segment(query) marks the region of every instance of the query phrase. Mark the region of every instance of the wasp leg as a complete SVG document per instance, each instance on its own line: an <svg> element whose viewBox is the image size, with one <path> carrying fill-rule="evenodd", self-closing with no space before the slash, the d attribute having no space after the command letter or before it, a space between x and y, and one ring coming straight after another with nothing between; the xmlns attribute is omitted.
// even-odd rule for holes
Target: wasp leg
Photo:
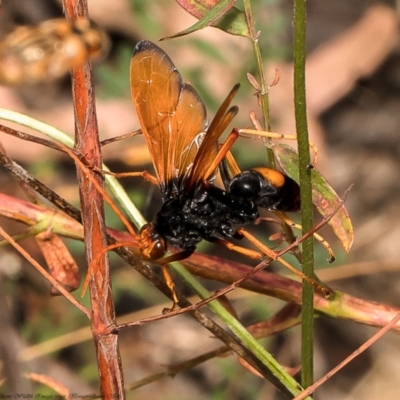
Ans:
<svg viewBox="0 0 400 400"><path fill-rule="evenodd" d="M162 311L165 313L176 310L179 306L179 299L176 291L174 282L172 278L168 269L168 263L173 262L180 261L189 257L193 252L192 250L186 250L188 251L183 251L173 254L161 259L157 260L161 267L163 276L166 284L168 287L171 293L173 303L171 308L166 308Z"/></svg>
<svg viewBox="0 0 400 400"><path fill-rule="evenodd" d="M107 139L101 141L100 144L102 146L109 144L135 136L139 134L142 134L142 131L143 130L139 129L138 130L114 137Z"/></svg>
<svg viewBox="0 0 400 400"><path fill-rule="evenodd" d="M234 143L237 139L239 135L238 131L235 127L231 132L228 137L223 144L219 149L217 154L215 158L211 164L209 166L206 173L204 175L205 179L208 179L218 167L219 165L225 157Z"/></svg>
<svg viewBox="0 0 400 400"><path fill-rule="evenodd" d="M243 229L240 229L239 232L257 248L263 252L261 253L239 246L237 246L228 241L221 239L206 239L209 241L223 246L229 249L254 259L261 259L266 256L281 263L285 267L300 278L303 279L312 285L325 296L328 296L330 292L328 288L323 287L313 279L306 276L300 271L295 268L290 264L280 257L276 255L274 251L270 249L259 241L252 235Z"/></svg>
<svg viewBox="0 0 400 400"><path fill-rule="evenodd" d="M173 303L171 308L164 308L162 311L163 314L176 310L179 306L179 301L178 296L176 292L175 284L172 278L168 269L168 265L166 264L161 264L162 273L164 278L164 280L169 289L171 293Z"/></svg>
<svg viewBox="0 0 400 400"><path fill-rule="evenodd" d="M229 249L254 259L261 259L265 256L269 256L268 257L279 262L297 276L311 284L319 291L325 296L328 296L330 292L329 289L322 286L313 279L306 276L300 271L295 268L289 263L277 255L274 251L270 249L262 243L252 235L242 228L237 231L241 234L251 243L257 248L263 252L261 253L239 246L237 246L228 241L221 239L206 239L209 241L223 246Z"/></svg>
<svg viewBox="0 0 400 400"><path fill-rule="evenodd" d="M270 249L248 232L242 229L237 230L251 243L257 248L270 258L279 262L285 267L290 270L290 271L301 279L306 281L312 285L320 292L325 296L329 296L330 292L328 288L324 287L319 283L315 280L318 280L316 276L315 279L313 279L306 276L300 271L295 268L289 263L282 258L278 256L274 251Z"/></svg>
<svg viewBox="0 0 400 400"><path fill-rule="evenodd" d="M92 170L99 173L103 175L110 175L116 178L136 177L138 176L153 184L157 185L159 184L157 178L155 177L147 171L146 170L139 172L135 172L117 173L100 169L101 168L93 167Z"/></svg>
<svg viewBox="0 0 400 400"><path fill-rule="evenodd" d="M316 232L314 232L313 236L326 250L328 252L329 258L327 261L330 263L334 262L336 258L333 250L327 240L325 239L320 235ZM281 219L289 226L296 229L301 230L302 226L299 224L297 224L288 218L285 213L279 212L275 212L276 215Z"/></svg>
<svg viewBox="0 0 400 400"><path fill-rule="evenodd" d="M239 129L239 134L243 136L252 136L263 137L268 139L291 140L297 140L297 135L289 135L281 134L274 132L266 131L262 131L254 129ZM318 150L315 144L311 142L309 142L309 146L313 153L313 159L311 164L312 166L316 164L317 162Z"/></svg>
<svg viewBox="0 0 400 400"><path fill-rule="evenodd" d="M264 254L255 251L244 247L238 246L228 241L223 239L214 238L212 239L207 239L207 241L220 245L229 249L230 250L235 251L248 257L253 259L257 259L259 260L263 258Z"/></svg>

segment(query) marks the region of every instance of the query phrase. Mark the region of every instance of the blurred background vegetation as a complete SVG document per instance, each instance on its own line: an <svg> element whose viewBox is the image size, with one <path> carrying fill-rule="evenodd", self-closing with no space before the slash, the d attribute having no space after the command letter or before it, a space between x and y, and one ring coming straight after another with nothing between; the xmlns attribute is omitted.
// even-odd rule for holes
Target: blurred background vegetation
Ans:
<svg viewBox="0 0 400 400"><path fill-rule="evenodd" d="M360 297L400 306L397 290L400 228L399 178L400 74L397 23L393 24L392 40L382 42L360 23L374 12L370 25L385 27L398 16L395 2L384 3L364 0L326 2L308 0L308 46L313 69L309 76L310 132L319 149L317 167L340 194L354 182L347 206L355 227L356 241L350 255L345 255L328 228L322 231L335 249L338 261L332 266L325 263L326 253L318 246L316 267L322 269L321 278L332 280L332 286ZM10 248L1 248L0 253L0 320L4 327L0 342L1 376L6 378L5 389L25 393L49 394L53 392L22 377L21 371L34 371L55 376L80 395L97 391L97 369L87 320L62 297L50 297L48 283ZM155 1L135 0L89 0L90 17L111 37L111 49L107 58L95 64L97 107L101 137L105 139L135 130L138 124L130 98L128 69L133 48L141 38L154 41L187 28L196 21L172 0ZM238 82L243 84L236 101L241 109L234 126L250 126L249 111L254 110L260 115L254 90L246 79L246 72L256 73L250 41L209 28L195 34L161 43L181 73L199 92L211 117L233 85ZM188 317L183 316L121 332L121 350L126 384L163 370L165 366L187 360L218 345ZM230 357L216 359L177 375L174 379L166 378L127 395L136 399L281 399L271 385L253 376ZM280 68L281 80L270 95L274 131L286 134L294 133L290 90L291 68L291 1L254 0L252 4L269 83L274 80L274 68ZM398 338L391 333L320 388L320 399L397 399L400 363ZM0 86L0 106L31 115L73 135L74 128L69 75L60 79L16 87ZM73 161L50 150L2 136L1 141L10 156L72 203L79 204ZM316 377L322 376L370 337L376 329L321 317L316 326ZM164 297L111 253L113 285L118 316L141 312L127 318L131 320L160 313ZM0 16L0 33L3 37L19 25L36 25L48 19L62 17L62 7L58 0L3 0ZM104 150L105 161L113 171L152 170L143 139L138 137L106 146ZM278 300L252 295L237 289L232 300L243 324L268 318L283 304ZM294 367L299 363L299 329L295 328L262 341L282 364ZM137 178L124 180L123 184L147 219L151 219L160 207L158 189ZM266 165L265 149L258 140L240 139L233 151L241 168ZM1 192L21 196L19 187L7 173L0 171ZM86 269L81 244L67 239L68 246L84 274ZM276 228L264 225L251 228L265 242ZM0 223L8 232L19 233L24 227L1 217ZM199 247L236 260L238 256L205 243ZM28 239L21 242L39 261L43 261L34 241ZM327 50L327 59L338 68L332 71L317 57ZM122 227L112 212L107 212L108 225L118 228ZM353 71L357 60L365 60L367 72ZM357 34L369 39L353 47L352 37ZM211 282L206 283L211 290L221 286ZM374 48L381 49L380 56L372 56ZM337 82L343 73L348 79ZM345 51L353 49L351 58Z"/></svg>

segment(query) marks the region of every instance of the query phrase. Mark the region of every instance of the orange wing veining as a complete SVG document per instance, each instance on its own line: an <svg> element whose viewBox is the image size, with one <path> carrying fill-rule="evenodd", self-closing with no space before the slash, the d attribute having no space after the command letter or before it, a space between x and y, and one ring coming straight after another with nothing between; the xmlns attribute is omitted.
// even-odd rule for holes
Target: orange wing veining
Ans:
<svg viewBox="0 0 400 400"><path fill-rule="evenodd" d="M167 193L173 189L173 185L182 185L190 170L197 152L196 140L207 127L205 107L195 90L189 85L183 84L181 76L172 62L165 52L149 41L142 41L136 46L131 60L130 73L132 97L141 127L147 143L162 193Z"/></svg>
<svg viewBox="0 0 400 400"><path fill-rule="evenodd" d="M207 126L206 110L204 104L192 86L188 84L184 84L181 97L176 112L176 131L175 152L173 158L174 165L177 166L177 172L179 177L178 181L179 189L182 189L194 165L195 158L206 134Z"/></svg>

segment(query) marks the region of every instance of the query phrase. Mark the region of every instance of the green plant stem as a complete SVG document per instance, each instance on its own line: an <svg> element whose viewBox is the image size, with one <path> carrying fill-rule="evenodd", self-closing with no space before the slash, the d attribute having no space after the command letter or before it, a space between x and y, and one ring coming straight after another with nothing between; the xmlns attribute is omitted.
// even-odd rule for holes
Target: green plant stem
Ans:
<svg viewBox="0 0 400 400"><path fill-rule="evenodd" d="M312 197L311 176L306 106L305 75L306 43L305 45L306 31L306 0L294 0L294 87L296 127L298 140L299 162L299 173L301 188L302 220L303 234L311 230L313 226L313 218ZM313 382L313 345L314 317L313 300L314 290L313 286L303 280L302 307L302 387L309 387ZM312 236L305 240L302 247L303 252L303 273L312 279L314 275L314 249L313 238Z"/></svg>
<svg viewBox="0 0 400 400"><path fill-rule="evenodd" d="M214 300L208 304L209 308L222 320L228 325L231 330L263 363L280 382L295 396L301 393L302 389L293 377L289 375L287 371L275 360L271 354L266 351L238 320L228 312L226 308L218 301ZM185 267L178 263L173 263L173 267L193 290L203 299L209 298L210 294L186 269Z"/></svg>
<svg viewBox="0 0 400 400"><path fill-rule="evenodd" d="M261 105L264 126L267 131L271 131L270 113L269 102L269 89L266 83L261 52L258 39L258 34L255 28L255 23L253 17L251 5L251 0L243 0L244 8L245 13L248 27L251 37L250 37L256 61L258 74L258 81L260 85L261 90L259 94ZM275 159L272 150L267 146L267 163L271 168L275 168Z"/></svg>

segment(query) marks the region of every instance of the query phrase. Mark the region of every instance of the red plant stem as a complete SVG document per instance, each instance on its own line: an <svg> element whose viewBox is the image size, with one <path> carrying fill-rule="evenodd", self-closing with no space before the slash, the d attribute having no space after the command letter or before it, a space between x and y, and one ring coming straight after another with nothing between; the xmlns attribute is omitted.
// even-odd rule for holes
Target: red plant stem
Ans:
<svg viewBox="0 0 400 400"><path fill-rule="evenodd" d="M380 327L387 325L394 316L400 312L399 308L385 304L358 298L339 291L331 291L331 298L326 298L318 293L314 294L314 307L316 311L331 317L351 320L363 324ZM48 221L53 232L68 237L83 240L83 232L80 224L63 213L4 194L0 192L0 215L20 221L31 226ZM191 273L204 278L229 284L237 281L249 272L249 266L220 258L197 252L183 262ZM284 301L301 304L301 284L286 277L264 270L259 272L246 282L241 283L240 287L248 290L280 299ZM139 255L139 243L135 245L134 238L126 232L118 231L108 228L107 232L119 242L131 242L130 249ZM380 261L380 268L392 270L398 265L396 260ZM369 273L373 262L361 266L363 270ZM139 320L128 325L142 325L146 320ZM392 329L400 331L400 323L397 323ZM164 317L171 317L175 313L170 313ZM197 305L193 305L193 310L198 309ZM320 277L324 280L324 275L323 271Z"/></svg>
<svg viewBox="0 0 400 400"><path fill-rule="evenodd" d="M79 184L86 257L87 264L91 265L93 258L97 261L93 266L89 289L92 311L91 327L96 347L98 370L100 381L100 390L102 398L113 398L124 399L123 376L118 344L118 336L113 328L115 324L115 312L107 253L103 253L102 257L95 258L107 244L104 217L104 209L103 198L81 169L77 168ZM72 70L72 83L75 120L75 150L82 160L91 167L101 168L102 161L96 114L93 79L91 65L87 63ZM87 0L63 0L63 4L67 20L74 20L88 17ZM101 186L104 180L98 174L96 178Z"/></svg>

